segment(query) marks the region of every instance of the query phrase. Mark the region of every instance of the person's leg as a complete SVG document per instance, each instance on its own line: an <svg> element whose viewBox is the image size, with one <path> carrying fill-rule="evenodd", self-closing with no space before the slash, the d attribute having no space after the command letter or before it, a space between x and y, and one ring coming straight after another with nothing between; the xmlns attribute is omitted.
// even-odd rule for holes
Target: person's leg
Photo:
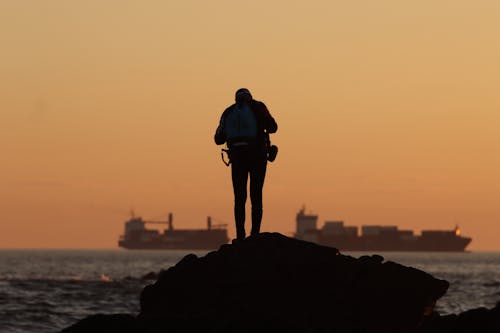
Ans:
<svg viewBox="0 0 500 333"><path fill-rule="evenodd" d="M245 207L247 196L248 165L246 159L241 155L232 157L232 179L234 195L234 212L236 228L237 239L241 240L245 239Z"/></svg>
<svg viewBox="0 0 500 333"><path fill-rule="evenodd" d="M251 166L250 175L250 193L252 208L252 226L251 235L259 234L263 212L262 193L264 182L266 172L267 162L266 156L257 155L253 161Z"/></svg>

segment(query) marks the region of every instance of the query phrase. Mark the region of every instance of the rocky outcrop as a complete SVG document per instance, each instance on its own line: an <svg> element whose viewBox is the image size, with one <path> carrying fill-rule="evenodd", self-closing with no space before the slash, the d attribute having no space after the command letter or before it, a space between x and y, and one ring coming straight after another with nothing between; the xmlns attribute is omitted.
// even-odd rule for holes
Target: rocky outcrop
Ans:
<svg viewBox="0 0 500 333"><path fill-rule="evenodd" d="M429 317L423 325L419 328L418 333L468 333L472 332L479 333L496 333L500 332L500 303L499 301L493 309L479 308L466 311L459 314L455 314L443 316L438 316L438 315Z"/></svg>
<svg viewBox="0 0 500 333"><path fill-rule="evenodd" d="M377 255L358 259L340 254L337 249L289 238L276 233L264 233L233 245L224 245L220 249L201 258L189 254L175 266L161 273L157 282L145 288L141 296L141 319L153 318L157 319L166 316L183 317L188 316L198 321L217 322L229 331L255 330L270 327L279 331L337 331L388 332L405 331L417 327L423 320L425 314L431 312L434 302L446 292L448 283L419 270L390 262L383 262L383 258Z"/></svg>
<svg viewBox="0 0 500 333"><path fill-rule="evenodd" d="M71 333L88 333L92 332L115 333L131 333L142 332L139 322L134 316L127 314L120 314L106 315L98 314L90 316L63 330L62 333L70 332Z"/></svg>
<svg viewBox="0 0 500 333"><path fill-rule="evenodd" d="M141 312L136 318L124 317L126 330L113 330L112 319L107 317L88 317L87 322L98 326L99 320L106 322L106 329L96 331L111 332L261 332L416 332L455 332L440 329L453 327L452 323L463 319L437 316L432 310L436 301L445 294L449 284L422 271L392 262L385 262L381 255L365 256L358 259L340 254L336 249L294 239L275 233L265 233L234 244L224 245L218 250L199 258L192 254L185 257L176 265L160 273L156 282L146 287L141 294ZM81 322L69 328L64 332L93 332L97 330L86 330L89 325L78 326Z"/></svg>

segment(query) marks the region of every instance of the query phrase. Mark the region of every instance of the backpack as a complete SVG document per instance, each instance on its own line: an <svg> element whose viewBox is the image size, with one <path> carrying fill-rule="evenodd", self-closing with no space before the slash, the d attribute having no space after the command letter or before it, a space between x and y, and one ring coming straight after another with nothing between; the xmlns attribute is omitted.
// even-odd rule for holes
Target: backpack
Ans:
<svg viewBox="0 0 500 333"><path fill-rule="evenodd" d="M242 105L236 105L225 115L224 122L224 130L226 135L226 139L228 142L241 141L255 140L258 134L258 126L256 117L254 112L248 104Z"/></svg>

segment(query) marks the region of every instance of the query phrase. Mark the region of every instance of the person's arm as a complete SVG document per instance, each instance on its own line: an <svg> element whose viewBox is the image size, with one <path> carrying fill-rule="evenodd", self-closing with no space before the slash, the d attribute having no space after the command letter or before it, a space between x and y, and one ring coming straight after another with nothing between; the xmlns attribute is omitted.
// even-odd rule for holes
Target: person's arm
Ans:
<svg viewBox="0 0 500 333"><path fill-rule="evenodd" d="M215 142L217 145L221 145L225 143L226 142L226 138L224 126L224 123L225 111L222 115L215 133L214 138Z"/></svg>
<svg viewBox="0 0 500 333"><path fill-rule="evenodd" d="M278 128L277 124L275 120L271 115L265 104L261 102L259 102L264 129L269 133L274 133L276 132Z"/></svg>

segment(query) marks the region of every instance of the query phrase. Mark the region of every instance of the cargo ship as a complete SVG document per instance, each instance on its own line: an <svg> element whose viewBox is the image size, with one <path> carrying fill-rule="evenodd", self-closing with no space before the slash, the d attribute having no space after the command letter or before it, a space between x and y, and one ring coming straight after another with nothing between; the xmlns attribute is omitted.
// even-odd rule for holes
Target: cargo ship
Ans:
<svg viewBox="0 0 500 333"><path fill-rule="evenodd" d="M227 229L225 224L213 225L210 217L207 218L207 225L206 229L175 229L173 223L173 214L169 213L167 221L146 221L139 217L132 216L125 224L124 234L120 238L118 244L121 247L127 249L178 249L201 250L209 250L216 249L220 246L228 242L228 238ZM158 224L168 226L163 231L145 228L147 224Z"/></svg>
<svg viewBox="0 0 500 333"><path fill-rule="evenodd" d="M412 230L399 230L397 226L391 225L362 225L360 234L357 226L346 226L343 221L326 221L321 229L317 228L318 215L304 213L306 208L302 208L296 216L296 238L328 246L334 247L342 251L424 251L463 252L472 240L470 237L463 237L458 226L451 230L423 230L420 235L416 235Z"/></svg>

